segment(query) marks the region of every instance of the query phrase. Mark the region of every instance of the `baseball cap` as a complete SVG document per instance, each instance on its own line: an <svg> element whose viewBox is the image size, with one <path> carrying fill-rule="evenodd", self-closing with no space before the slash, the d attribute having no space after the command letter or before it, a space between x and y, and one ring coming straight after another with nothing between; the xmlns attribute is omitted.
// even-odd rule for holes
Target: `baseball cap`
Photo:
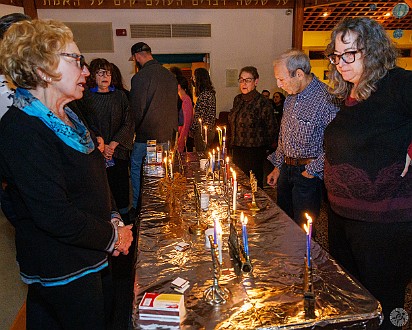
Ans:
<svg viewBox="0 0 412 330"><path fill-rule="evenodd" d="M129 59L129 61L133 61L133 55L136 53L144 51L151 52L151 48L145 43L143 42L139 42L135 44L131 47L131 55L132 55Z"/></svg>

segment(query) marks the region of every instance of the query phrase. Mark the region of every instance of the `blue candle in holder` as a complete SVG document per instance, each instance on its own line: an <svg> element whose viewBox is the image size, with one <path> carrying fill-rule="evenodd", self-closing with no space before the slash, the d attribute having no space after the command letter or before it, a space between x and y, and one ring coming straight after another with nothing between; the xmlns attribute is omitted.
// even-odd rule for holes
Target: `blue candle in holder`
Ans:
<svg viewBox="0 0 412 330"><path fill-rule="evenodd" d="M306 212L305 215L307 219L307 224L304 224L304 228L306 233L306 247L307 253L306 251L307 257L307 261L308 267L311 267L311 244L312 226L312 219Z"/></svg>
<svg viewBox="0 0 412 330"><path fill-rule="evenodd" d="M248 221L247 217L244 216L243 211L241 214L241 218L240 218L242 225L242 237L244 249L246 256L249 256L248 243L248 239L247 228L246 226Z"/></svg>

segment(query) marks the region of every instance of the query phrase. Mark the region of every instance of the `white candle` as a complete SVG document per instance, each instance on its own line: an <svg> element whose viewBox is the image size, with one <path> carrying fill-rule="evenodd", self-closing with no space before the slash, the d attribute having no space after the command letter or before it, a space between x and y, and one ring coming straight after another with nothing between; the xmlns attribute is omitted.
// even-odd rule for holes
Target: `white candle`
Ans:
<svg viewBox="0 0 412 330"><path fill-rule="evenodd" d="M234 213L236 210L237 194L237 186L236 173L237 172L233 171L233 181L234 179L233 184L233 208L232 206Z"/></svg>
<svg viewBox="0 0 412 330"><path fill-rule="evenodd" d="M207 145L208 140L207 137L207 127L205 124L204 128L205 132L205 144Z"/></svg>
<svg viewBox="0 0 412 330"><path fill-rule="evenodd" d="M209 166L210 172L213 172L213 160L212 156L213 157L211 152L209 152Z"/></svg>
<svg viewBox="0 0 412 330"><path fill-rule="evenodd" d="M221 148L217 147L217 151L218 159L217 159L219 163L221 155L220 154L220 149Z"/></svg>
<svg viewBox="0 0 412 330"><path fill-rule="evenodd" d="M222 263L222 247L223 243L222 236L222 228L219 220L217 219L216 218L215 224L216 226L217 242L216 244L218 245L218 258L220 263Z"/></svg>
<svg viewBox="0 0 412 330"><path fill-rule="evenodd" d="M164 158L165 173L165 177L169 176L168 175L168 168L167 157Z"/></svg>

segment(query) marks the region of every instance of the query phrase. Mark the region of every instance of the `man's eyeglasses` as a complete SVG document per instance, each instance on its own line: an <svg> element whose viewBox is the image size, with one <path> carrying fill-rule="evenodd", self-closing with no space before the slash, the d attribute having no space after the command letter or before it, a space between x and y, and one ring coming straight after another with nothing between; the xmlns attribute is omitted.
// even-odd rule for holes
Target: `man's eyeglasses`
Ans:
<svg viewBox="0 0 412 330"><path fill-rule="evenodd" d="M109 71L105 70L98 70L100 71L96 72L96 75L100 76L98 77L103 77L104 75L108 76L108 77L112 75L113 74Z"/></svg>
<svg viewBox="0 0 412 330"><path fill-rule="evenodd" d="M83 55L81 55L74 53L61 53L58 55L68 57L75 59L81 69L83 70L86 63L85 59Z"/></svg>
<svg viewBox="0 0 412 330"><path fill-rule="evenodd" d="M240 83L249 83L253 81L254 80L256 79L252 78L248 78L242 79L244 78L239 78L238 81Z"/></svg>
<svg viewBox="0 0 412 330"><path fill-rule="evenodd" d="M350 64L354 62L355 62L355 55L359 52L363 50L361 49L358 50L350 51L345 52L340 55L336 54L330 54L327 56L332 64L337 65L339 64L341 58L346 64Z"/></svg>

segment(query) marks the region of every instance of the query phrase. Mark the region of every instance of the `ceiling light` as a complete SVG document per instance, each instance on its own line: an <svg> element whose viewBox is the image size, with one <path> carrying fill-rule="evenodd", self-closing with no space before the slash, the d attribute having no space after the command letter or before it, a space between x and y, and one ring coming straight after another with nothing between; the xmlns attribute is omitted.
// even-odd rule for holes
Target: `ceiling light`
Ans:
<svg viewBox="0 0 412 330"><path fill-rule="evenodd" d="M329 14L327 11L322 14L323 17L327 17Z"/></svg>
<svg viewBox="0 0 412 330"><path fill-rule="evenodd" d="M384 14L385 17L389 17L392 15L390 14L392 13L388 12Z"/></svg>

